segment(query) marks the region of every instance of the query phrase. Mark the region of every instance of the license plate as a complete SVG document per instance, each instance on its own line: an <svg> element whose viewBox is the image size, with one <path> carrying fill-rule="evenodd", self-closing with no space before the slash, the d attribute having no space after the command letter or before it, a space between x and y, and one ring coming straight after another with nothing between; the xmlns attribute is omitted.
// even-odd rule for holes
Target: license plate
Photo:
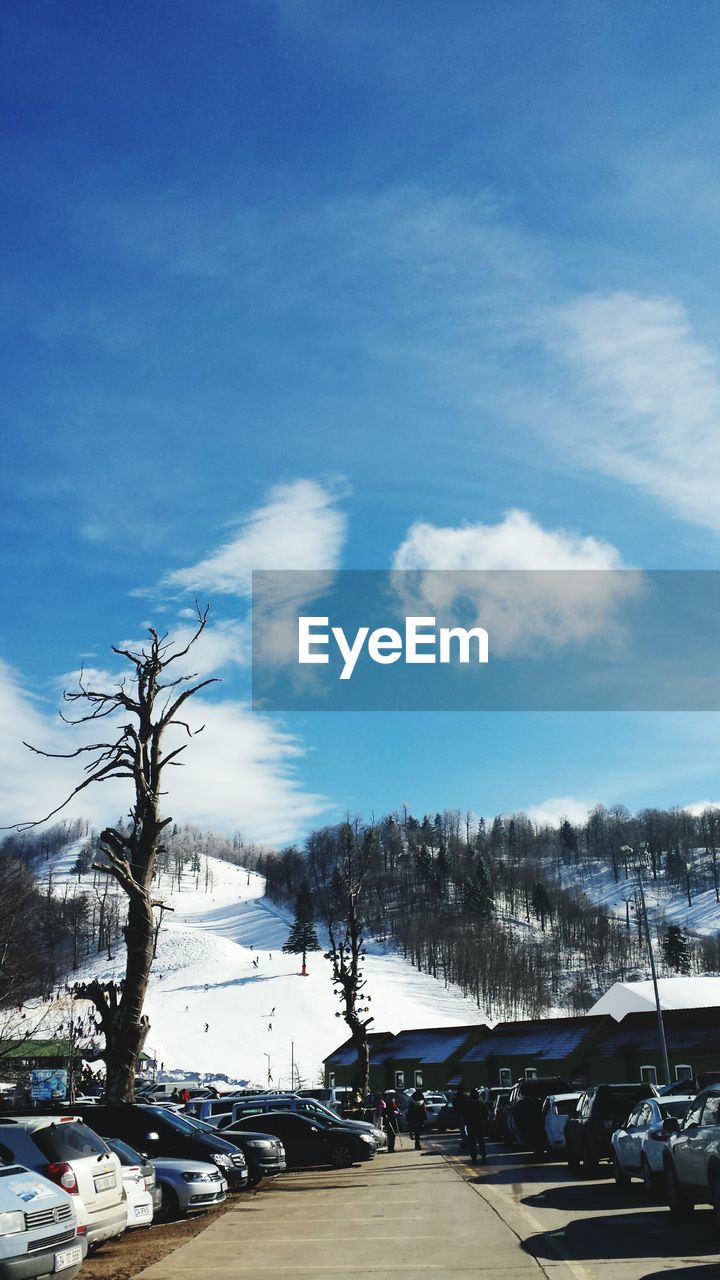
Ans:
<svg viewBox="0 0 720 1280"><path fill-rule="evenodd" d="M79 1245L75 1245L69 1248L55 1254L54 1261L54 1271L59 1272L82 1261L82 1247Z"/></svg>
<svg viewBox="0 0 720 1280"><path fill-rule="evenodd" d="M134 1212L136 1218L143 1218L149 1216L151 1210L151 1206L147 1205L140 1205L135 1207Z"/></svg>
<svg viewBox="0 0 720 1280"><path fill-rule="evenodd" d="M97 1193L116 1187L116 1178L114 1173L111 1172L106 1174L101 1175L94 1178L94 1184L95 1190Z"/></svg>

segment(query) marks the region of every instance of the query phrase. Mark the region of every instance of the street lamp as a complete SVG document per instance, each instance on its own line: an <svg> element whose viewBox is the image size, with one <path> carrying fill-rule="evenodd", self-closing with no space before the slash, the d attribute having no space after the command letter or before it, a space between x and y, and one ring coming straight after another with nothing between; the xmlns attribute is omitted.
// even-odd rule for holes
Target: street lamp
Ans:
<svg viewBox="0 0 720 1280"><path fill-rule="evenodd" d="M658 1029L663 1065L664 1081L667 1086L671 1084L670 1069L664 1023L649 925L647 908L644 891L643 872L642 863L638 857L635 867L637 875L644 929L650 964L655 999ZM634 856L634 850L629 846L623 845L620 851ZM638 848L642 851L647 850L647 844L641 844Z"/></svg>

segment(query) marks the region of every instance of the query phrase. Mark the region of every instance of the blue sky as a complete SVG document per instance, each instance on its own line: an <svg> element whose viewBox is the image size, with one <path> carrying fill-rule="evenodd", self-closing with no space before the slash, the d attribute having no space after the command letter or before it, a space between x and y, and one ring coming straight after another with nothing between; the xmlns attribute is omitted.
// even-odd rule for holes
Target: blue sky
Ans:
<svg viewBox="0 0 720 1280"><path fill-rule="evenodd" d="M414 809L580 811L588 803L683 804L718 798L717 716L252 715L247 708L247 573L254 568L381 568L419 556L427 567L564 567L567 557L646 568L718 568L720 449L720 293L717 50L720 16L713 3L397 2L353 6L330 0L189 4L10 3L3 14L3 449L1 521L0 709L5 720L0 805L5 822L33 815L37 801L55 800L67 774L21 752L27 733L62 749L55 712L64 675L85 664L106 670L111 642L141 636L143 623L180 627L195 592L212 603L215 637L202 662L224 677L207 704L208 729L172 806L176 816L283 841L348 810L370 815L407 803ZM98 822L115 795L84 806Z"/></svg>

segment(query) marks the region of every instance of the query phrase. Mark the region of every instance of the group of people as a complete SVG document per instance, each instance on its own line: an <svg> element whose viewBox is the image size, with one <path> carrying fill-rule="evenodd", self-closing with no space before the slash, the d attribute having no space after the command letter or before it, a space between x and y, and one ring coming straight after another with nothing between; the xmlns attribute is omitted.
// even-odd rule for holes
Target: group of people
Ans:
<svg viewBox="0 0 720 1280"><path fill-rule="evenodd" d="M474 1088L468 1093L462 1082L458 1087L452 1101L459 1124L461 1153L469 1152L472 1163L487 1162L485 1141L488 1119L488 1109L478 1089ZM394 1095L388 1098L379 1095L376 1103L375 1122L384 1128L387 1135L389 1152L393 1152L400 1128L400 1111ZM407 1130L416 1150L421 1150L421 1136L427 1127L427 1107L422 1089L417 1088L411 1097L407 1109Z"/></svg>

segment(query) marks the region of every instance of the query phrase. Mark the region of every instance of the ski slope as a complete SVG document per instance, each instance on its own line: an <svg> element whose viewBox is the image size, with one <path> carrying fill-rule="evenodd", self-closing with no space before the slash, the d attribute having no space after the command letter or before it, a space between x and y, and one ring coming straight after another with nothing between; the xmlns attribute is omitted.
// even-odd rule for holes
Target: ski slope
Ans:
<svg viewBox="0 0 720 1280"><path fill-rule="evenodd" d="M348 1036L345 1022L335 1014L339 1007L332 988L330 964L320 952L308 955L308 977L300 976L300 958L281 953L292 917L264 898L264 882L261 876L213 858L204 859L198 881L187 872L179 890L162 879L156 893L173 911L165 914L145 1008L152 1025L145 1048L167 1071L227 1076L234 1081L290 1087L292 1061L306 1086L320 1082L323 1058ZM404 958L370 941L365 968L374 1031L475 1023L487 1020L474 1002L430 976L417 971ZM54 891L92 890L93 872L79 878L72 873L77 847L60 854L53 867ZM112 961L101 956L86 965L78 976L120 980L124 971L124 948L121 942Z"/></svg>

